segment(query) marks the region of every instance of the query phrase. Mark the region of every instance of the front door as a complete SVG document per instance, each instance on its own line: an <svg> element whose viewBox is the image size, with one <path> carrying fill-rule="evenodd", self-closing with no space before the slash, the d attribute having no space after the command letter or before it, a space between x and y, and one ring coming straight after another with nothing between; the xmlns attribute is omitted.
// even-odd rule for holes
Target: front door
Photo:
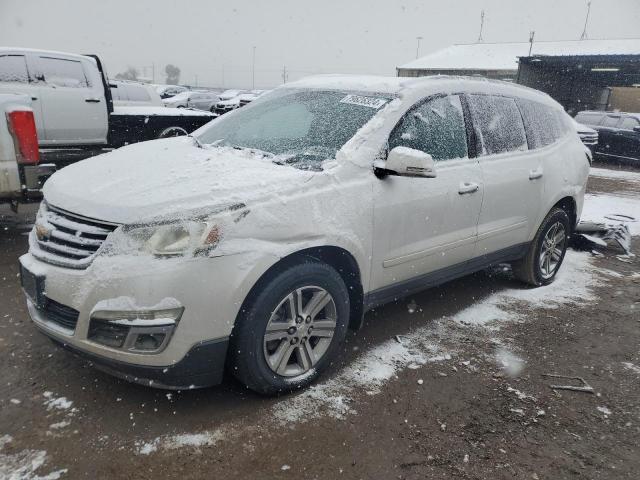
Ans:
<svg viewBox="0 0 640 480"><path fill-rule="evenodd" d="M69 145L98 144L105 143L108 126L108 115L103 85L92 78L86 71L82 61L75 59L68 59L38 55L36 59L39 71L39 89L45 135L42 144L49 145Z"/></svg>
<svg viewBox="0 0 640 480"><path fill-rule="evenodd" d="M446 278L448 268L461 268L473 254L476 238L477 224L482 202L483 186L480 169L476 159L468 156L466 125L460 97L453 95L428 99L412 108L397 125L389 138L389 150L401 145L428 153L436 160L436 178L417 178L388 176L377 182L374 192L374 230L371 285L374 295L383 301L429 284L428 277Z"/></svg>
<svg viewBox="0 0 640 480"><path fill-rule="evenodd" d="M616 140L619 145L619 156L626 159L640 160L640 131L636 130L640 127L640 121L634 117L628 116L623 118L616 133Z"/></svg>

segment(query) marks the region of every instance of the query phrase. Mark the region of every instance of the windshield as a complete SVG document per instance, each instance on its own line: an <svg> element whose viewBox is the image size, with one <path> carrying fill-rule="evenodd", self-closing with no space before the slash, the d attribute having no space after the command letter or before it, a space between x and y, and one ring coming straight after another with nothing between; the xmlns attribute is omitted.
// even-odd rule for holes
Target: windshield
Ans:
<svg viewBox="0 0 640 480"><path fill-rule="evenodd" d="M302 169L321 170L321 164L324 160L333 159L340 148L392 98L377 94L357 95L342 91L326 91L302 89L281 89L263 96L250 104L208 125L197 133L197 139L203 144L214 144L218 146L229 146L259 150L273 155L275 163L290 164Z"/></svg>

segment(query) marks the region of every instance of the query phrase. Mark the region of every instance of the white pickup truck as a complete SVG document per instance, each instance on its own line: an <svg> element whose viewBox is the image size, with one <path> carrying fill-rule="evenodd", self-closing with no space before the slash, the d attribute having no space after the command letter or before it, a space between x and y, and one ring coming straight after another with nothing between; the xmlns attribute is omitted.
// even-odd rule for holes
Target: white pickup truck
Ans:
<svg viewBox="0 0 640 480"><path fill-rule="evenodd" d="M137 106L133 107L114 107L111 90L118 86L110 83L99 58L93 55L84 55L20 48L0 47L0 93L23 94L31 98L41 156L45 159L58 162L69 158L80 159L102 151L106 148L114 148L141 141L188 134L214 118L210 112L183 109L177 110L160 107Z"/></svg>
<svg viewBox="0 0 640 480"><path fill-rule="evenodd" d="M55 171L55 166L50 164L40 164L37 135L35 125L35 121L30 98L24 95L0 94L0 203L10 203L13 210L17 209L18 203L40 200L40 189L45 180Z"/></svg>

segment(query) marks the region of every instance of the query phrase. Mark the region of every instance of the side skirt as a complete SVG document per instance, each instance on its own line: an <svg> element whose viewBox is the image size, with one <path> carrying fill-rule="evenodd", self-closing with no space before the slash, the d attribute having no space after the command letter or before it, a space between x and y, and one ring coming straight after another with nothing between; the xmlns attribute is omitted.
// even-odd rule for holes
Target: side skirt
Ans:
<svg viewBox="0 0 640 480"><path fill-rule="evenodd" d="M407 280L366 293L364 300L365 311L427 289L487 268L496 264L513 261L521 259L526 253L530 243L524 243L474 258L470 260Z"/></svg>

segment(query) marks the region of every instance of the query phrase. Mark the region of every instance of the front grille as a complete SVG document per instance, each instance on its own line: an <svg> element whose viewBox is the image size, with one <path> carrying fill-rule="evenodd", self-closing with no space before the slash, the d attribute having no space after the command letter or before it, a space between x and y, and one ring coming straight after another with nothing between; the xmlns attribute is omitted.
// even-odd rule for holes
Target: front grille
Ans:
<svg viewBox="0 0 640 480"><path fill-rule="evenodd" d="M86 218L54 207L43 202L30 238L30 250L33 255L43 261L57 265L72 268L86 268L91 262L109 234L119 225Z"/></svg>
<svg viewBox="0 0 640 480"><path fill-rule="evenodd" d="M79 312L72 308L49 299L47 299L44 308L39 309L42 314L46 319L46 320L56 324L68 330L75 330L78 320Z"/></svg>

